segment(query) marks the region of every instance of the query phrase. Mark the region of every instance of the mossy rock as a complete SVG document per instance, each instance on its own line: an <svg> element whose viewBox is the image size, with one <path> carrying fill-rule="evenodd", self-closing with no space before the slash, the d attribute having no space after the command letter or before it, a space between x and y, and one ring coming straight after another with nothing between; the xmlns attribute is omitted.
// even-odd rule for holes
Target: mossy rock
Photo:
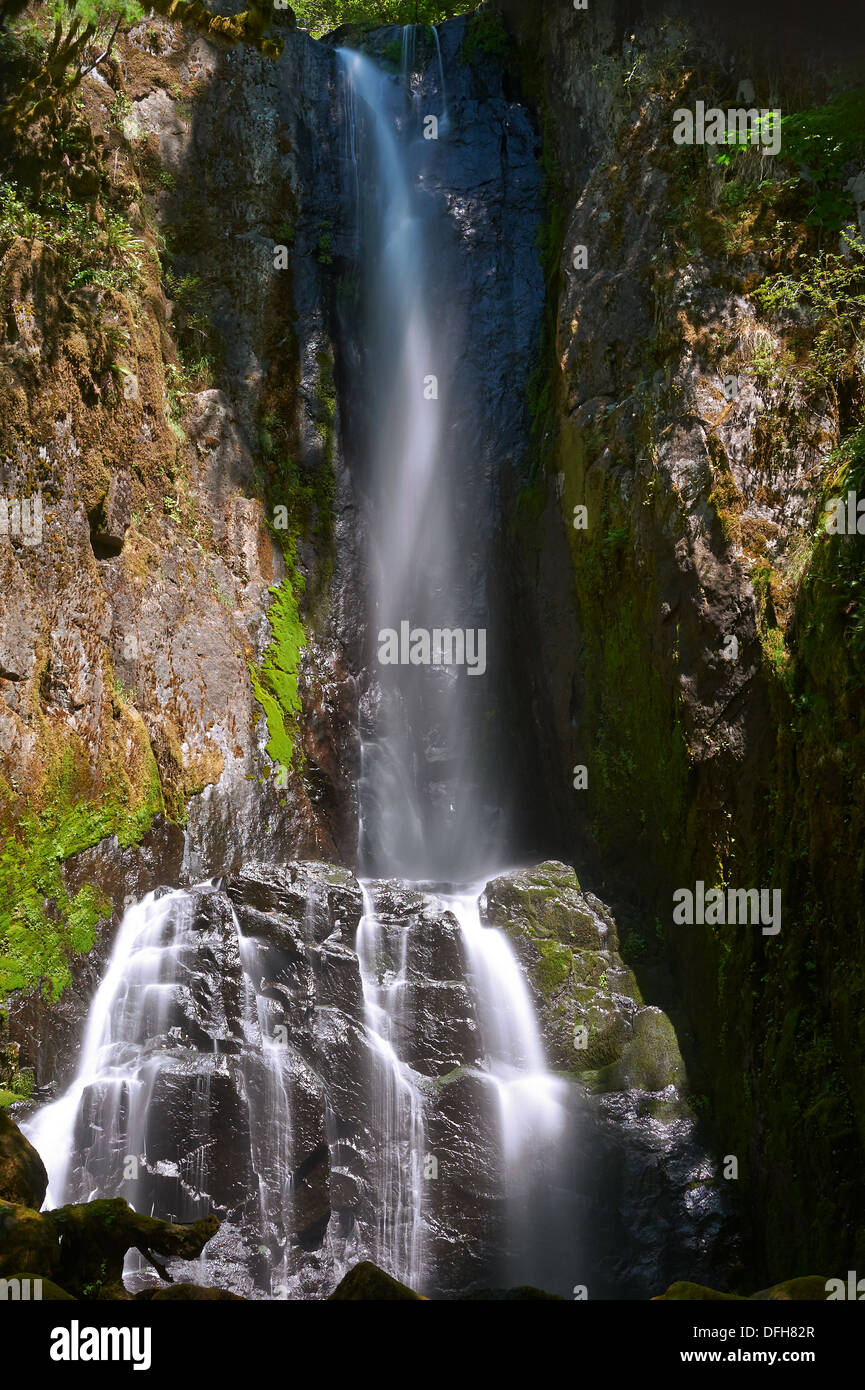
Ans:
<svg viewBox="0 0 865 1390"><path fill-rule="evenodd" d="M0 1107L0 1199L6 1202L38 1210L44 1200L48 1182L47 1172L39 1154L4 1110Z"/></svg>
<svg viewBox="0 0 865 1390"><path fill-rule="evenodd" d="M661 1295L651 1301L669 1301L688 1300L701 1301L712 1300L735 1301L825 1301L827 1297L826 1285L828 1281L821 1276L806 1276L788 1280L748 1296L725 1293L703 1286L685 1281L674 1283Z"/></svg>
<svg viewBox="0 0 865 1390"><path fill-rule="evenodd" d="M187 1224L170 1223L135 1212L123 1198L112 1198L65 1206L45 1214L43 1220L58 1242L60 1250L58 1273L63 1283L76 1293L89 1298L97 1297L104 1286L122 1284L123 1261L131 1248L169 1258L195 1259L219 1228L218 1217L208 1216Z"/></svg>
<svg viewBox="0 0 865 1390"><path fill-rule="evenodd" d="M506 930L518 944L522 937L536 943L553 939L563 945L598 949L609 944L599 931L597 918L583 896L575 869L553 860L530 869L501 876L486 883L482 902L485 919L489 924Z"/></svg>
<svg viewBox="0 0 865 1390"><path fill-rule="evenodd" d="M648 1116L662 1124L669 1125L681 1120L694 1121L694 1112L686 1099L678 1095L671 1098L666 1094L660 1095L649 1094L639 1097L636 1107L636 1112L639 1117Z"/></svg>
<svg viewBox="0 0 865 1390"><path fill-rule="evenodd" d="M16 1275L6 1275L2 1276L8 1283L15 1279L20 1283L27 1280L31 1286L29 1297L29 1301L76 1301L72 1295L48 1278L42 1275L24 1274L20 1273ZM39 1287L38 1293L32 1286L38 1281Z"/></svg>
<svg viewBox="0 0 865 1390"><path fill-rule="evenodd" d="M540 959L533 973L537 983L545 999L551 998L569 981L572 968L572 952L568 947L555 940L542 940L535 943L540 953Z"/></svg>
<svg viewBox="0 0 865 1390"><path fill-rule="evenodd" d="M43 1277L52 1278L59 1273L60 1250L55 1231L45 1217L35 1210L24 1205L0 1201L0 1277Z"/></svg>
<svg viewBox="0 0 865 1390"><path fill-rule="evenodd" d="M656 1296L650 1301L748 1301L743 1295L725 1293L687 1281L679 1281L670 1285L664 1294Z"/></svg>
<svg viewBox="0 0 865 1390"><path fill-rule="evenodd" d="M415 1300L426 1301L424 1297L393 1278L371 1262L365 1261L360 1263L347 1273L334 1291L329 1297L330 1301L341 1300Z"/></svg>
<svg viewBox="0 0 865 1390"><path fill-rule="evenodd" d="M687 1078L674 1028L668 1017L659 1009L652 1007L640 1011L634 1020L632 1037L625 1047L619 1060L603 1070L597 1078L598 1090L628 1090L661 1091L670 1085L681 1087Z"/></svg>
<svg viewBox="0 0 865 1390"><path fill-rule="evenodd" d="M556 1004L552 1017L564 1045L563 1062L576 1074L603 1069L617 1062L628 1039L628 1029L625 1017L617 1003L601 989L583 985L572 985L570 993ZM583 1026L586 1031L586 1048L574 1046L575 1032Z"/></svg>
<svg viewBox="0 0 865 1390"><path fill-rule="evenodd" d="M753 1301L825 1301L828 1296L827 1287L828 1279L821 1276L805 1276L788 1280L751 1295Z"/></svg>

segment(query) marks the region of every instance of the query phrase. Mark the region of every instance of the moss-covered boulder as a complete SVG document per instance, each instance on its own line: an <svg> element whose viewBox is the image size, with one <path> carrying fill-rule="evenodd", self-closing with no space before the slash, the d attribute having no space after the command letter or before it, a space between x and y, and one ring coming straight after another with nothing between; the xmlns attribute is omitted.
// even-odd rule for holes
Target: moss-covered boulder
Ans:
<svg viewBox="0 0 865 1390"><path fill-rule="evenodd" d="M685 1083L685 1070L672 1022L659 1008L645 1005L634 975L619 955L617 923L608 908L594 895L582 889L574 868L553 860L522 871L503 874L487 884L480 903L485 922L507 932L532 984L549 1061L553 1066L571 1072L593 1090L662 1092ZM678 1096L675 1103L666 1100L657 1118L674 1119L682 1110Z"/></svg>
<svg viewBox="0 0 865 1390"><path fill-rule="evenodd" d="M640 1090L654 1092L665 1090L669 1086L681 1087L686 1079L685 1068L673 1026L666 1014L656 1007L646 1007L635 1015L630 1036L618 1059L601 1071L596 1079L596 1088L604 1090Z"/></svg>
<svg viewBox="0 0 865 1390"><path fill-rule="evenodd" d="M571 866L555 861L547 861L532 868L499 876L486 884L484 911L487 922L507 931L518 946L525 935L540 941L554 940L564 945L585 946L594 949L606 943L615 949L618 944L613 926L613 939L605 943L603 927L609 932L609 924L601 924L582 893L576 872Z"/></svg>
<svg viewBox="0 0 865 1390"><path fill-rule="evenodd" d="M828 1297L826 1285L828 1281L822 1276L804 1276L785 1281L749 1296L723 1292L685 1280L674 1283L661 1295L651 1301L680 1301L685 1300L702 1301L713 1300L736 1301L825 1301Z"/></svg>
<svg viewBox="0 0 865 1390"><path fill-rule="evenodd" d="M365 1261L357 1265L347 1273L330 1296L330 1300L417 1300L426 1301L424 1297L398 1281L371 1262Z"/></svg>
<svg viewBox="0 0 865 1390"><path fill-rule="evenodd" d="M21 1205L38 1210L44 1199L48 1182L47 1174L40 1156L5 1110L0 1106L0 1198L5 1202Z"/></svg>
<svg viewBox="0 0 865 1390"><path fill-rule="evenodd" d="M652 1301L747 1301L743 1295L724 1293L705 1286L685 1281L674 1282L663 1294L655 1297Z"/></svg>
<svg viewBox="0 0 865 1390"><path fill-rule="evenodd" d="M60 1265L60 1248L55 1231L44 1215L24 1205L0 1201L0 1277L41 1276L53 1279L58 1273Z"/></svg>
<svg viewBox="0 0 865 1390"><path fill-rule="evenodd" d="M226 1290L211 1286L200 1286L193 1283L178 1283L165 1288L156 1289L150 1296L153 1301L245 1301L241 1296Z"/></svg>
<svg viewBox="0 0 865 1390"><path fill-rule="evenodd" d="M208 1216L188 1224L173 1224L135 1212L124 1199L114 1198L67 1206L45 1214L43 1219L54 1234L59 1246L58 1274L62 1285L83 1297L96 1297L104 1285L121 1284L123 1263L128 1250L136 1248L162 1273L158 1259L196 1259L219 1227L218 1217Z"/></svg>
<svg viewBox="0 0 865 1390"><path fill-rule="evenodd" d="M827 1285L829 1281L822 1276L804 1276L785 1281L751 1295L753 1301L826 1301L828 1297Z"/></svg>
<svg viewBox="0 0 865 1390"><path fill-rule="evenodd" d="M13 1277L21 1273L55 1280L73 1296L85 1298L125 1298L122 1278L123 1263L128 1250L136 1248L164 1275L159 1259L196 1259L220 1226L215 1215L187 1224L173 1224L135 1212L124 1199L115 1198L67 1206L43 1214L22 1205L0 1201L0 1276Z"/></svg>
<svg viewBox="0 0 865 1390"><path fill-rule="evenodd" d="M22 1286L26 1280L29 1285L28 1301L75 1301L73 1296L50 1279L44 1276L30 1273L20 1273L16 1275L3 1275L8 1285L17 1281Z"/></svg>

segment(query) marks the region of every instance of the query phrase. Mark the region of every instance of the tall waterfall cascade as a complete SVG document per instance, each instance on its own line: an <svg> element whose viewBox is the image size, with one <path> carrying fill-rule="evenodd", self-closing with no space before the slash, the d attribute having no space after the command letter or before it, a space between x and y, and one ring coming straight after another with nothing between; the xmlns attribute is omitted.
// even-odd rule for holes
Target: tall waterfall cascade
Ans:
<svg viewBox="0 0 865 1390"><path fill-rule="evenodd" d="M354 395L366 404L360 463L368 540L370 684L363 715L360 802L361 901L355 926L347 926L348 889L319 880L305 916L289 916L293 880L280 878L272 905L258 879L245 899L216 882L148 896L126 911L89 1016L76 1076L64 1094L35 1114L26 1129L50 1169L49 1205L121 1194L139 1209L187 1221L213 1208L232 1215L207 1257L224 1283L264 1297L323 1296L355 1260L369 1258L420 1291L459 1287L446 1270L462 1244L447 1222L478 1204L463 1179L438 1170L444 1128L436 1112L451 1076L460 1074L473 1100L462 1112L468 1171L487 1201L495 1251L482 1275L489 1285L534 1282L567 1293L574 1260L568 1165L576 1121L572 1089L548 1070L526 979L505 934L482 923L479 902L485 880L508 859L500 824L490 815L477 729L488 673L465 663L382 664L377 658L379 633L402 628L487 635L489 623L468 568L482 566L489 538L479 531L463 484L473 462L461 456L449 412L456 355L471 327L449 312L445 283L454 238L446 202L432 191L430 174L439 147L422 132L428 104L411 84L418 30L403 31L402 72L392 73L354 50L337 53L345 124L346 193L356 215L355 242L361 297ZM429 959L452 945L461 963L435 996L448 999L447 1027L470 1040L435 1072L415 1003ZM439 140L452 130L439 32L433 29Z"/></svg>
<svg viewBox="0 0 865 1390"><path fill-rule="evenodd" d="M423 137L423 120L434 113L440 137L448 128L445 83L439 34L433 29L439 76L439 111L431 113L410 86L414 30L403 44L403 69L398 82L357 51L339 50L347 84L349 149L360 175L355 185L366 315L358 392L379 404L366 435L373 637L402 629L436 631L487 632L486 614L469 604L466 557L490 544L458 507L470 462L461 456L449 413L454 337L471 329L444 313L439 287L447 280L448 208L428 190L439 141ZM548 1075L528 990L506 936L480 924L478 901L491 849L469 700L473 677L465 667L405 663L373 666L376 699L363 743L361 859L367 871L414 881L439 910L452 912L459 925L468 976L476 998L484 1052L484 1075L496 1092L503 1188L523 1222L511 1221L512 1258L526 1267L531 1248L542 1245L550 1254L570 1234L568 1223L543 1223L538 1200L556 1168L556 1148L569 1130L564 1083ZM398 1149L411 1131L413 1148L423 1135L413 1105L392 1103L411 1083L394 1051L392 1077L385 1080L381 1107ZM368 903L359 952L375 1018L399 1019L399 991L406 983L404 963L383 997L369 979L377 923ZM424 1184L412 1178L414 1222L422 1220Z"/></svg>

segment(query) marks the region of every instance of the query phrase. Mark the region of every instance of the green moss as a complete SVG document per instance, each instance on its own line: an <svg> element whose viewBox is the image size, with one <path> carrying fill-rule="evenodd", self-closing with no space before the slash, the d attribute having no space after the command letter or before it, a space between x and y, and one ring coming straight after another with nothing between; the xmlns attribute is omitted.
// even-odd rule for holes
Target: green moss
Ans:
<svg viewBox="0 0 865 1390"><path fill-rule="evenodd" d="M94 221L87 206L55 197L39 205L11 183L4 183L0 188L0 251L5 252L15 236L41 241L54 250L66 275L70 292L87 286L99 289L136 290L142 286L141 262L144 251L144 245L121 215L112 212L104 213L101 224Z"/></svg>
<svg viewBox="0 0 865 1390"><path fill-rule="evenodd" d="M465 1075L470 1074L471 1069L458 1065L453 1068L448 1072L438 1077L433 1078L431 1083L434 1088L439 1089L459 1081Z"/></svg>
<svg viewBox="0 0 865 1390"><path fill-rule="evenodd" d="M744 1296L724 1293L710 1288L686 1281L681 1281L670 1285L664 1294L658 1296L654 1301L746 1301Z"/></svg>
<svg viewBox="0 0 865 1390"><path fill-rule="evenodd" d="M534 940L541 957L535 971L535 977L544 996L547 1000L566 984L571 972L572 954L569 948L554 940Z"/></svg>
<svg viewBox="0 0 865 1390"><path fill-rule="evenodd" d="M105 781L100 799L86 799L93 794L86 781L86 756L71 744L65 745L49 764L37 796L23 800L0 778L0 823L8 830L0 859L0 994L40 987L44 996L55 1001L70 982L69 960L92 949L99 920L111 915L111 906L92 885L85 884L73 895L67 890L62 873L62 861L114 834L122 847L135 843L151 828L155 815L164 809L158 771L142 730L142 779L135 786L120 768Z"/></svg>
<svg viewBox="0 0 865 1390"><path fill-rule="evenodd" d="M484 59L506 59L511 51L511 39L500 16L495 11L479 10L470 16L460 51L462 61L470 65L475 64Z"/></svg>
<svg viewBox="0 0 865 1390"><path fill-rule="evenodd" d="M250 671L254 692L265 712L269 735L267 751L273 762L287 768L298 765L300 759L297 742L298 722L301 706L298 690L299 653L307 640L299 615L295 589L296 579L290 574L278 588L270 589L275 598L268 611L272 632L272 640L259 664L250 664Z"/></svg>

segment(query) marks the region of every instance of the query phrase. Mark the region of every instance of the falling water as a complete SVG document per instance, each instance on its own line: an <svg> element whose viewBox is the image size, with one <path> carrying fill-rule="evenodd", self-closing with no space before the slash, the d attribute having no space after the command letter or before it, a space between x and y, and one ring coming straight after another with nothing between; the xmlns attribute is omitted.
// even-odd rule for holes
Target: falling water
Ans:
<svg viewBox="0 0 865 1390"><path fill-rule="evenodd" d="M179 890L163 894L151 893L125 913L106 973L91 1004L77 1075L62 1097L39 1110L24 1130L46 1162L49 1178L47 1201L50 1206L108 1195L123 1195L136 1206L139 1159L144 1157L150 1100L159 1073L173 1065L174 1055L164 1048L174 989L190 969L196 946L188 931L195 904L194 894ZM187 1198L182 1219L196 1215L194 1181L181 1182ZM81 1159L73 1168L73 1156Z"/></svg>
<svg viewBox="0 0 865 1390"><path fill-rule="evenodd" d="M360 268L364 284L363 365L356 395L373 406L368 411L366 474L371 545L373 639L381 629L399 630L403 620L427 631L473 627L464 593L452 504L458 464L447 436L446 402L452 370L444 332L451 330L438 309L439 334L432 331L431 305L442 297L435 276L435 254L444 230L434 201L422 186L424 166L430 155L405 81L393 77L353 50L339 50L346 80L346 115L352 188L359 175ZM364 740L361 795L363 820L362 862L369 873L451 879L469 869L480 822L470 769L471 732L465 714L467 671L442 666L378 665L376 640L370 656L377 676L371 736Z"/></svg>
<svg viewBox="0 0 865 1390"><path fill-rule="evenodd" d="M380 1201L377 1255L381 1263L410 1286L417 1286L423 1279L422 1223L422 1168L425 1146L422 1099L416 1075L398 1056L397 1044L404 1020L408 962L408 931L402 932L396 969L384 969L381 964L385 951L384 934L374 908L369 886L363 885L364 912L358 927L356 946L362 977L367 1028L374 1045L372 1087L373 1117L376 1130L383 1141L377 1187Z"/></svg>
<svg viewBox="0 0 865 1390"><path fill-rule="evenodd" d="M366 298L362 340L365 349L356 392L377 405L366 434L373 630L399 629L401 619L432 630L466 623L469 557L485 544L482 536L460 533L459 490L465 487L465 461L454 458L449 412L449 361L456 326L437 307L450 234L445 210L429 192L429 161L436 158L436 141L425 141L419 128L422 110L408 100L415 40L403 31L403 72L397 80L354 51L340 50L346 81L346 111ZM506 1185L510 1254L505 1275L559 1279L555 1251L573 1227L556 1203L567 1186L561 1160L569 1117L567 1084L548 1073L532 1005L519 965L504 935L480 924L479 899L484 879L468 892L465 880L478 879L491 854L477 789L483 779L473 757L476 738L469 715L465 670L374 665L374 696L362 748L361 853L367 871L414 881L428 905L455 915L484 1043L483 1081L495 1090ZM390 1220L397 1226L383 1242L384 1263L406 1267L406 1244L415 1250L423 1224L423 1185L417 1178L423 1143L423 1118L414 1078L399 1056L409 929L403 935L399 967L383 980L375 978L382 931L368 890L358 943L370 1029L382 1052L377 1107L387 1144L399 1159L385 1184ZM441 44L433 28L443 112L447 114ZM439 396L428 400L423 387L435 376ZM463 882L460 891L433 887ZM534 1258L541 1246L551 1258Z"/></svg>
<svg viewBox="0 0 865 1390"><path fill-rule="evenodd" d="M439 135L446 134L449 123L444 67L441 48L440 38L437 25L431 26L434 39L438 62L441 99L441 116L439 122Z"/></svg>
<svg viewBox="0 0 865 1390"><path fill-rule="evenodd" d="M213 992L212 960L201 938L199 911L202 895L214 892L216 885L208 882L190 891L151 893L124 914L105 975L91 1006L77 1075L63 1096L39 1110L24 1129L45 1160L49 1175L48 1205L122 1195L137 1211L158 1209L175 1220L188 1221L205 1214L210 1207L212 1078L227 1059L217 1057L218 1042L195 1025ZM272 1289L290 1293L294 1287L289 1245L291 1202L292 1053L274 1026L274 1003L255 988L261 974L255 944L243 937L233 908L223 899L233 929L242 972L238 1018L226 1019L219 1033L234 1032L242 1052L251 1169L258 1181L262 1236L270 1243ZM184 1155L174 1160L165 1158L165 1142L153 1104L160 1080L173 1073L184 1084L188 1125L197 1142L190 1149L187 1136L168 1136L168 1148ZM127 1272L140 1267L134 1256L129 1258ZM158 1199L154 1191L154 1171L161 1184ZM166 1195L166 1178L174 1194Z"/></svg>

